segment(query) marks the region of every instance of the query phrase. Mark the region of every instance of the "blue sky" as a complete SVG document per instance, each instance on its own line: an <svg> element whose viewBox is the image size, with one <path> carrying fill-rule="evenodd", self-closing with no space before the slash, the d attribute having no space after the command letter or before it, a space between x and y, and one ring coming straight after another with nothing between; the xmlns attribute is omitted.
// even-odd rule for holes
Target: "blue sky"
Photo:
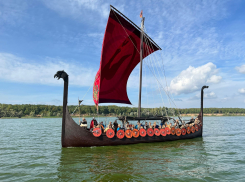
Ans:
<svg viewBox="0 0 245 182"><path fill-rule="evenodd" d="M144 60L143 81L143 92L142 103L143 107L175 106L168 99L162 88L166 89L178 108L200 107L200 88L205 84L210 86L205 92L205 107L236 107L245 108L245 1L186 0L178 1L173 0L155 1L108 1L96 0L92 1L84 0L44 0L34 1L0 0L0 103L13 104L47 104L62 105L63 85L62 80L58 81L52 77L59 70L65 70L70 75L69 94L68 104L77 104L77 98L84 98L84 104L93 105L91 88L94 78L99 67L103 37L109 13L110 3L139 26L140 22L139 14L142 9L145 17L145 27L148 34L162 49ZM136 67L128 80L128 95L134 107L138 105L138 67ZM166 80L163 73L163 65L165 70ZM154 77L158 78L159 84Z"/></svg>

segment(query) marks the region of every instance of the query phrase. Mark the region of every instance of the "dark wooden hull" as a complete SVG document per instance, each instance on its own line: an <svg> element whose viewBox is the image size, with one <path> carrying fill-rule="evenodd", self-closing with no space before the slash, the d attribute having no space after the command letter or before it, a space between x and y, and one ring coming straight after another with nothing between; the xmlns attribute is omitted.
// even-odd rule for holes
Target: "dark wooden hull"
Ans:
<svg viewBox="0 0 245 182"><path fill-rule="evenodd" d="M65 126L65 130L63 138L62 147L81 147L102 146L124 145L142 143L160 142L169 141L188 139L190 139L203 136L202 135L202 128L194 133L179 136L173 135L161 136L155 136L150 137L147 135L144 137L139 136L138 138L129 138L131 139L124 137L123 139L119 139L115 136L111 139L104 135L103 134L99 137L98 138L94 136L93 135L89 130L81 128L71 117L66 106L66 111Z"/></svg>
<svg viewBox="0 0 245 182"><path fill-rule="evenodd" d="M63 108L62 127L62 134L61 139L62 147L82 147L101 146L124 145L142 143L160 142L169 141L188 139L190 139L198 137L202 137L202 132L203 128L202 128L194 133L179 136L173 135L161 136L155 136L149 137L148 135L144 137L130 138L130 139L125 137L122 139L120 139L115 136L111 139L107 137L107 136L103 134L99 137L95 137L89 130L81 128L71 117L68 110L67 106L68 86L68 74L63 71L57 71L57 73L53 76L59 78L57 79L63 78L64 82ZM203 86L201 90L201 111L198 118L203 124L203 90L209 86Z"/></svg>

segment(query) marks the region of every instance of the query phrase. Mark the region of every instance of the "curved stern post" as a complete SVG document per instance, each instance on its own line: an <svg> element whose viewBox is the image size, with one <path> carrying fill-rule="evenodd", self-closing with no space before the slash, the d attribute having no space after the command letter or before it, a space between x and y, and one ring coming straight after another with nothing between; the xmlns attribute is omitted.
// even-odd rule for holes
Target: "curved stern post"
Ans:
<svg viewBox="0 0 245 182"><path fill-rule="evenodd" d="M203 126L203 92L204 94L203 90L206 88L209 88L209 86L203 86L201 90L201 116L202 128ZM203 130L202 129L202 131L203 131Z"/></svg>
<svg viewBox="0 0 245 182"><path fill-rule="evenodd" d="M64 86L63 99L63 110L62 125L62 134L61 139L62 147L64 147L65 131L65 127L66 111L67 102L68 92L68 82L69 78L67 77L69 76L64 70L62 71L57 71L57 72L54 76L54 78L58 77L58 81L61 78L63 78L64 82Z"/></svg>

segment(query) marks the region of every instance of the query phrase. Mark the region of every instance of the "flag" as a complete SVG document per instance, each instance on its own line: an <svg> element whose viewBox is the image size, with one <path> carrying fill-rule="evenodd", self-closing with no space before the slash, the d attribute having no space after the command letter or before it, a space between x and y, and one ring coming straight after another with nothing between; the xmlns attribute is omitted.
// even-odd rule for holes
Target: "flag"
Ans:
<svg viewBox="0 0 245 182"><path fill-rule="evenodd" d="M141 10L140 17L141 19L143 16L143 10Z"/></svg>

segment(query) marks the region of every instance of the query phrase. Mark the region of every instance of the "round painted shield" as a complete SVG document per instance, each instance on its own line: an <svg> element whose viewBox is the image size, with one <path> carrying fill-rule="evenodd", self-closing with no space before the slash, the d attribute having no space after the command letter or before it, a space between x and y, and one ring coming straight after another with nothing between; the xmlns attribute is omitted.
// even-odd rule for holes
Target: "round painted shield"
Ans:
<svg viewBox="0 0 245 182"><path fill-rule="evenodd" d="M198 131L199 130L198 125L195 124L194 127L195 127L195 131Z"/></svg>
<svg viewBox="0 0 245 182"><path fill-rule="evenodd" d="M93 130L93 134L95 137L99 137L102 133L101 129L99 128L94 128Z"/></svg>
<svg viewBox="0 0 245 182"><path fill-rule="evenodd" d="M124 131L121 129L117 131L117 137L120 139L124 138Z"/></svg>
<svg viewBox="0 0 245 182"><path fill-rule="evenodd" d="M162 130L161 128L160 133L162 136L166 136L166 132L165 128L163 129Z"/></svg>
<svg viewBox="0 0 245 182"><path fill-rule="evenodd" d="M154 134L154 132L152 128L149 128L148 130L147 128L147 132L148 136L153 136Z"/></svg>
<svg viewBox="0 0 245 182"><path fill-rule="evenodd" d="M176 130L176 135L179 136L181 135L181 130L182 129L178 128Z"/></svg>
<svg viewBox="0 0 245 182"><path fill-rule="evenodd" d="M139 132L140 136L145 137L146 135L146 130L142 128L139 130Z"/></svg>
<svg viewBox="0 0 245 182"><path fill-rule="evenodd" d="M190 134L191 132L191 130L189 126L188 126L186 130L187 134Z"/></svg>
<svg viewBox="0 0 245 182"><path fill-rule="evenodd" d="M165 129L167 135L170 135L170 130L167 126Z"/></svg>
<svg viewBox="0 0 245 182"><path fill-rule="evenodd" d="M132 138L132 131L129 129L125 131L125 134L127 138Z"/></svg>
<svg viewBox="0 0 245 182"><path fill-rule="evenodd" d="M133 137L137 138L139 135L139 130L135 129L132 131L132 133Z"/></svg>
<svg viewBox="0 0 245 182"><path fill-rule="evenodd" d="M186 134L186 129L184 128L181 129L181 134L184 135Z"/></svg>
<svg viewBox="0 0 245 182"><path fill-rule="evenodd" d="M154 134L157 136L160 136L160 132L159 129L155 128L154 130Z"/></svg>
<svg viewBox="0 0 245 182"><path fill-rule="evenodd" d="M115 134L114 130L112 129L108 129L106 132L107 137L109 138L113 138Z"/></svg>
<svg viewBox="0 0 245 182"><path fill-rule="evenodd" d="M191 132L194 133L195 131L195 127L193 125L191 128Z"/></svg>
<svg viewBox="0 0 245 182"><path fill-rule="evenodd" d="M171 130L171 135L175 135L175 131L176 132L174 127L172 127Z"/></svg>

